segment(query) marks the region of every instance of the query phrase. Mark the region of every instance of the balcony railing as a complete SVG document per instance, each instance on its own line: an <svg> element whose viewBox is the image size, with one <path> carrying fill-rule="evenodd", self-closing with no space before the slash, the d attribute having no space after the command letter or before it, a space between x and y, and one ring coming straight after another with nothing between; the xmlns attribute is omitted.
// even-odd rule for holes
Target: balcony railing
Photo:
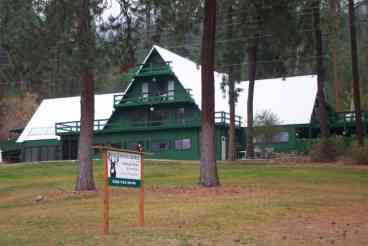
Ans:
<svg viewBox="0 0 368 246"><path fill-rule="evenodd" d="M104 131L105 132L130 131L150 130L163 129L183 128L194 127L200 127L201 123L200 118L191 118L187 119L176 119L172 120L152 121L128 121L116 123L108 123L108 119L98 120L94 120L93 130L96 132ZM68 134L73 133L80 133L80 121L72 121L70 122L56 123L55 127L56 135ZM229 114L224 112L215 112L215 125L229 125ZM236 127L241 127L241 117L236 116Z"/></svg>
<svg viewBox="0 0 368 246"><path fill-rule="evenodd" d="M97 132L102 131L107 132L128 131L151 130L162 129L177 128L196 127L200 127L200 119L184 119L156 121L148 121L132 122L128 121L120 123L108 123L107 119L103 120L94 120L94 131ZM73 133L80 133L80 121L72 121L68 122L56 123L55 127L56 131L56 135L68 134Z"/></svg>
<svg viewBox="0 0 368 246"><path fill-rule="evenodd" d="M69 121L71 122L66 122L56 123L55 126L56 135L67 133L81 132L80 131L80 121ZM95 120L93 126L93 130L96 131L100 131L104 129L108 122L108 119L103 119L101 120Z"/></svg>
<svg viewBox="0 0 368 246"><path fill-rule="evenodd" d="M230 114L226 112L216 112L215 115L215 123L218 124L229 125L230 123ZM235 116L235 126L237 127L241 127L242 125L242 117L240 116Z"/></svg>
<svg viewBox="0 0 368 246"><path fill-rule="evenodd" d="M179 93L178 91L174 90L169 90L165 93L160 94L144 93L137 97L130 97L124 98L124 95L120 94L121 95L115 95L114 98L114 107L125 107L141 105L146 105L170 103L185 102L190 101L194 102L192 97L191 94L191 89L187 89L185 93Z"/></svg>
<svg viewBox="0 0 368 246"><path fill-rule="evenodd" d="M171 62L166 62L165 65L157 67L158 66L146 67L141 69L136 72L135 77L144 77L160 75L172 75L174 74L171 68L170 63ZM141 65L138 66L142 66L142 63Z"/></svg>

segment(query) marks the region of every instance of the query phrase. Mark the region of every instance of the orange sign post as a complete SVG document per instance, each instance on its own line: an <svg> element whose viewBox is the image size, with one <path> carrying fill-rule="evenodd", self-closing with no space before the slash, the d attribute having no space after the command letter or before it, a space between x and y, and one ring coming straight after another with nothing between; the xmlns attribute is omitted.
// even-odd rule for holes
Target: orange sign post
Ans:
<svg viewBox="0 0 368 246"><path fill-rule="evenodd" d="M108 177L108 169L107 154L107 150L103 150L102 152L103 170L103 200L102 198L103 205L102 203L103 209L103 228L102 230L104 235L107 235L109 232L109 196Z"/></svg>
<svg viewBox="0 0 368 246"><path fill-rule="evenodd" d="M140 151L141 155L141 184L140 188L139 203L139 222L140 226L144 226L144 158L143 153L144 152Z"/></svg>
<svg viewBox="0 0 368 246"><path fill-rule="evenodd" d="M140 188L139 197L139 225L144 227L144 159L144 155L143 151L135 151L125 150L103 146L96 146L95 148L100 150L103 164L103 183L102 206L103 210L102 215L103 220L102 225L102 231L103 235L109 234L109 207L110 201L109 186L126 187Z"/></svg>

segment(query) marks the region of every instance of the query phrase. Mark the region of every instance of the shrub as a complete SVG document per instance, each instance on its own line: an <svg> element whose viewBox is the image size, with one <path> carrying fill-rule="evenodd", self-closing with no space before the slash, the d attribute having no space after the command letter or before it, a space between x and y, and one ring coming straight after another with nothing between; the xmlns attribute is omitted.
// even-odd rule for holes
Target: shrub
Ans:
<svg viewBox="0 0 368 246"><path fill-rule="evenodd" d="M367 165L368 163L368 146L360 146L356 144L353 144L351 148L351 157L355 165L356 164L362 164Z"/></svg>
<svg viewBox="0 0 368 246"><path fill-rule="evenodd" d="M335 143L331 139L323 140L321 139L319 143L313 145L309 153L311 160L315 162L331 162L336 160L339 155L338 150Z"/></svg>

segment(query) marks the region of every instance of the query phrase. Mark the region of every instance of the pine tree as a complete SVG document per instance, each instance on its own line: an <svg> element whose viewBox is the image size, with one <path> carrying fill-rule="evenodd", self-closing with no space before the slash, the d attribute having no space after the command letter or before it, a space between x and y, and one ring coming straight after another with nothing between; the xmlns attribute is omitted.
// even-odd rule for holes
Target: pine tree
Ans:
<svg viewBox="0 0 368 246"><path fill-rule="evenodd" d="M357 47L355 21L355 17L354 2L353 0L349 0L349 23L350 29L351 51L352 64L353 74L353 96L355 116L356 128L357 138L359 146L364 146L364 129L362 120L361 103L360 94L359 75L358 60Z"/></svg>
<svg viewBox="0 0 368 246"><path fill-rule="evenodd" d="M320 10L321 0L316 0L312 3L313 13L313 23L315 35L315 46L316 60L317 82L317 92L318 110L319 120L321 135L321 139L323 144L327 144L326 141L328 139L330 132L329 134L328 118L324 91L325 89L324 81L325 79L325 73L323 63L323 55L322 38L322 34L320 20Z"/></svg>
<svg viewBox="0 0 368 246"><path fill-rule="evenodd" d="M211 187L220 185L217 170L217 166L215 154L214 117L214 98L215 94L214 87L214 67L215 45L216 12L216 0L205 0L205 13L203 27L202 52L201 56L202 72L202 120L201 143L200 181L199 179L200 186Z"/></svg>
<svg viewBox="0 0 368 246"><path fill-rule="evenodd" d="M95 33L92 28L91 24L93 19L90 13L91 8L91 4L89 0L80 0L80 3L78 11L78 37L80 69L80 76L82 83L81 108L81 121L78 151L78 169L75 190L79 191L94 190L96 189L93 175L93 163L92 159L93 151L92 147L93 143L94 106L94 72L95 50Z"/></svg>

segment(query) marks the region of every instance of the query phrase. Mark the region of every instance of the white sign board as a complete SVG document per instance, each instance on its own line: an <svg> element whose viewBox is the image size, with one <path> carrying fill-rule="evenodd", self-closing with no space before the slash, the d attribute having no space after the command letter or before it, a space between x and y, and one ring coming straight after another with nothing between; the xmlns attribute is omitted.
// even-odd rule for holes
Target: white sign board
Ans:
<svg viewBox="0 0 368 246"><path fill-rule="evenodd" d="M107 151L108 172L109 184L112 186L139 187L141 186L141 156L140 154L112 151Z"/></svg>

